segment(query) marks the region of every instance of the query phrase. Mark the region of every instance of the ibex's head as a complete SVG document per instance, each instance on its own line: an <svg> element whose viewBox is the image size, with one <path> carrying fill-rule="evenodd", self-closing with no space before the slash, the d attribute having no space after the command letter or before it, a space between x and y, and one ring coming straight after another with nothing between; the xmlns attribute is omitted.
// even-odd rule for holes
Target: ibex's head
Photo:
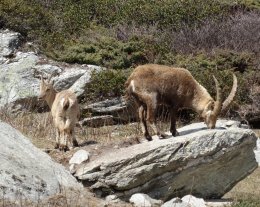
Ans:
<svg viewBox="0 0 260 207"><path fill-rule="evenodd" d="M50 80L53 75L50 75L48 79L45 81L41 75L40 90L40 92L38 98L40 100L45 99L45 100L56 90L53 87L53 81L50 81Z"/></svg>
<svg viewBox="0 0 260 207"><path fill-rule="evenodd" d="M216 96L216 101L212 101L208 103L203 112L202 115L206 124L208 128L212 129L215 128L216 122L218 117L221 113L225 112L231 103L235 95L237 88L237 79L234 73L233 76L233 84L232 89L229 95L223 103L222 105L222 95L219 83L215 77L216 76L213 76L216 87L217 97Z"/></svg>

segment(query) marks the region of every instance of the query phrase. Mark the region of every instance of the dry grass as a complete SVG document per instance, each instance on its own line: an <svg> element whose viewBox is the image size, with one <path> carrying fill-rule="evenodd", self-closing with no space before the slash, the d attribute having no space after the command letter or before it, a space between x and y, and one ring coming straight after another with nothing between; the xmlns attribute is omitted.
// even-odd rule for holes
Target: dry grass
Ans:
<svg viewBox="0 0 260 207"><path fill-rule="evenodd" d="M115 204L108 204L103 200L98 198L93 194L86 189L82 190L84 191L64 191L58 194L48 197L49 198L39 200L34 202L26 200L22 198L18 198L14 201L11 201L6 199L0 198L0 207L97 207L104 206L111 207L109 206L120 207L128 207L133 206L127 203L123 202L122 202Z"/></svg>
<svg viewBox="0 0 260 207"><path fill-rule="evenodd" d="M53 148L55 141L55 132L52 120L50 113L31 113L29 112L25 113L13 114L5 111L1 111L0 119L6 122L21 132L32 141L33 144L40 148L46 149L47 148ZM137 137L142 137L142 135L140 123L131 123L124 125L120 124L116 125L99 127L100 128L88 127L81 127L83 128L76 127L76 137L82 145L89 142L96 143L104 145L113 144L119 144L130 139L134 139ZM162 130L167 131L169 130L169 122L159 122L159 125Z"/></svg>
<svg viewBox="0 0 260 207"><path fill-rule="evenodd" d="M224 196L226 198L230 198L234 200L235 201L234 206L235 207L259 207L260 205L260 167L258 167L252 174L248 176L237 184L233 189Z"/></svg>
<svg viewBox="0 0 260 207"><path fill-rule="evenodd" d="M232 206L237 207L259 207L260 205L260 167L258 167L255 171L237 184L236 185L233 189L224 196L226 198L231 198L235 200L235 204ZM254 131L259 138L260 138L260 129L254 129Z"/></svg>

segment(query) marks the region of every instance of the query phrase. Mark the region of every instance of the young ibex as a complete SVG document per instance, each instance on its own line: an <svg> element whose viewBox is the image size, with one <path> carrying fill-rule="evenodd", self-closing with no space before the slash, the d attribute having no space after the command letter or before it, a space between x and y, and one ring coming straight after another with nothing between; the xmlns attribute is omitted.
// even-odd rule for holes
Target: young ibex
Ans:
<svg viewBox="0 0 260 207"><path fill-rule="evenodd" d="M181 108L190 108L196 111L204 120L208 128L215 128L217 118L222 111L226 110L234 98L237 88L237 78L233 73L233 87L228 97L222 104L221 95L221 91L217 79L213 76L215 82L217 94L216 102L214 101L205 88L198 83L193 77L188 70L181 68L175 68L161 65L151 64L138 66L133 72L125 83L127 96L133 97L138 106L139 117L142 124L142 130L146 139L150 141L152 139L147 128L147 121L149 121L153 130L160 138L164 138L166 135L160 132L155 119L155 112L159 104L168 105L170 109L171 124L170 131L174 137L179 133L176 130L176 112Z"/></svg>
<svg viewBox="0 0 260 207"><path fill-rule="evenodd" d="M56 130L56 143L55 147L65 151L69 149L68 146L68 141L72 142L73 147L78 146L78 143L76 139L74 134L74 130L75 126L78 121L80 114L79 106L76 95L72 92L68 90L64 90L60 92L56 91L53 86L53 81L50 81L52 74L47 81L43 80L41 75L40 92L38 98L46 101L51 110L51 113Z"/></svg>

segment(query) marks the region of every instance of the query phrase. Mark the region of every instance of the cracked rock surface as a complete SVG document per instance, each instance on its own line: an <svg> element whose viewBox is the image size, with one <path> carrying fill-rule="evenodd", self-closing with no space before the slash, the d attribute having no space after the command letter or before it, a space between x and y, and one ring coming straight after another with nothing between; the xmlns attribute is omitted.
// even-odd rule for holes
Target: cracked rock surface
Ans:
<svg viewBox="0 0 260 207"><path fill-rule="evenodd" d="M1 161L0 170L0 194L11 200L17 200L18 198L36 201L40 198L44 198L59 193L63 190L71 189L78 190L82 190L82 185L78 183L76 179L61 165L52 161L51 157L37 148L25 137L18 131L7 124L0 121L0 138L1 150L0 163Z"/></svg>
<svg viewBox="0 0 260 207"><path fill-rule="evenodd" d="M115 194L121 198L128 199L133 193L144 193L155 199L160 199L165 201L177 196L183 196L191 193L196 196L204 198L220 198L234 186L238 182L252 172L257 166L253 149L255 148L257 138L253 131L235 126L225 127L226 121L218 121L216 130L208 130L203 122L189 125L178 130L182 136L168 138L163 140L154 139L153 141L139 144L125 148L117 149L105 154L90 162L79 167L75 175L87 185L91 187L93 191L100 195Z"/></svg>

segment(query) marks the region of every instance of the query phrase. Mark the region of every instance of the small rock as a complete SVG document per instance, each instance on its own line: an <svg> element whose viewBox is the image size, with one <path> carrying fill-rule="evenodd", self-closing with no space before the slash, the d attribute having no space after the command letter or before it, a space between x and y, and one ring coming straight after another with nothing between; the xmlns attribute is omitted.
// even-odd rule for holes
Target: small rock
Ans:
<svg viewBox="0 0 260 207"><path fill-rule="evenodd" d="M138 193L133 195L132 195L129 201L135 206L138 207L154 207L161 206L163 202L160 200L156 200L149 197L148 195L140 193Z"/></svg>
<svg viewBox="0 0 260 207"><path fill-rule="evenodd" d="M183 202L187 203L192 207L206 207L206 203L205 203L204 199L200 198L197 198L191 195L187 195L183 197L182 200Z"/></svg>
<svg viewBox="0 0 260 207"><path fill-rule="evenodd" d="M69 164L81 164L83 162L88 160L90 155L90 153L85 150L81 150L83 149L79 150L75 153L74 154L71 159L70 158Z"/></svg>
<svg viewBox="0 0 260 207"><path fill-rule="evenodd" d="M178 198L174 198L169 201L165 202L161 207L191 207L191 205L187 204L189 203L183 202L180 198L176 197Z"/></svg>
<svg viewBox="0 0 260 207"><path fill-rule="evenodd" d="M232 205L232 201L228 200L218 199L216 200L210 200L206 201L206 206L211 207L228 207Z"/></svg>
<svg viewBox="0 0 260 207"><path fill-rule="evenodd" d="M82 150L79 150L75 153L74 154L70 160L69 162L70 166L69 168L71 173L75 173L77 166L82 163L88 160L90 155L90 153L86 151L81 149Z"/></svg>
<svg viewBox="0 0 260 207"><path fill-rule="evenodd" d="M121 201L118 197L119 196L113 195L110 195L106 196L105 200L107 205L110 204L117 203Z"/></svg>

